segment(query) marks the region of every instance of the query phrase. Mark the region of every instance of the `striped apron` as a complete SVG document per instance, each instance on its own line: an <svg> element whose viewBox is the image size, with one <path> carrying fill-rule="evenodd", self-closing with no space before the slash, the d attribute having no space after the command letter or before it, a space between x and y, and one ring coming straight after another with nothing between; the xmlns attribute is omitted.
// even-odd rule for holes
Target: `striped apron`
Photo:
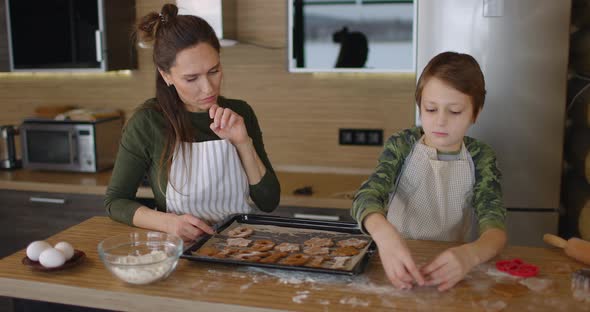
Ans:
<svg viewBox="0 0 590 312"><path fill-rule="evenodd" d="M387 218L406 239L414 239L448 241L468 241L474 239L475 219L472 204L472 191L475 179L474 165L463 143L458 160L444 161L438 160L436 149L423 144L422 138L413 148L410 154L405 161L394 190L390 196Z"/></svg>
<svg viewBox="0 0 590 312"><path fill-rule="evenodd" d="M248 180L235 147L226 140L216 140L196 143L184 143L182 147L177 148L174 154L166 191L166 202L168 212L179 214L190 214L211 224L219 222L230 214L239 213L249 213L252 209L248 203L249 193L249 187ZM188 148L188 144L192 144L192 154Z"/></svg>

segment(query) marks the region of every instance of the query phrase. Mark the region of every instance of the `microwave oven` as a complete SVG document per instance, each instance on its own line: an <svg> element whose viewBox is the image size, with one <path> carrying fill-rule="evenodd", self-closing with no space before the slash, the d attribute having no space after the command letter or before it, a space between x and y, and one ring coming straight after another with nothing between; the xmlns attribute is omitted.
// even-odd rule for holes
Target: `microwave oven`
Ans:
<svg viewBox="0 0 590 312"><path fill-rule="evenodd" d="M71 171L78 172L96 172L113 167L121 135L123 121L121 117L113 117L91 121L85 121L34 119L25 119L20 127L20 133L22 153L22 162L23 168L46 170Z"/></svg>

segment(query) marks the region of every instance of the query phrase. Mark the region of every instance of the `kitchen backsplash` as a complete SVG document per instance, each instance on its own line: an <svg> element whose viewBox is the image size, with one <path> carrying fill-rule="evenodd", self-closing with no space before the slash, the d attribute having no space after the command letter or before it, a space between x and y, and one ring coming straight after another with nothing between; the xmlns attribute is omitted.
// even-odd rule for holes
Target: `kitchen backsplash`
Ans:
<svg viewBox="0 0 590 312"><path fill-rule="evenodd" d="M343 172L359 169L367 171L374 168L382 147L340 146L338 140L339 128L366 128L383 129L385 140L394 132L412 125L414 118L413 94L415 87L415 76L407 74L315 74L291 73L287 72L286 29L286 1L266 0L241 0L235 3L236 11L237 39L242 43L237 46L222 48L222 63L224 67L224 82L222 94L228 97L246 100L255 110L262 129L265 146L274 166L280 169ZM115 108L124 110L127 118L133 113L134 109L146 99L154 95L154 81L155 69L152 63L150 50L138 49L139 68L129 73L77 74L0 74L0 124L16 124L25 116L33 114L35 107L43 105L62 105L67 104L91 108ZM137 17L158 9L168 1L136 0Z"/></svg>

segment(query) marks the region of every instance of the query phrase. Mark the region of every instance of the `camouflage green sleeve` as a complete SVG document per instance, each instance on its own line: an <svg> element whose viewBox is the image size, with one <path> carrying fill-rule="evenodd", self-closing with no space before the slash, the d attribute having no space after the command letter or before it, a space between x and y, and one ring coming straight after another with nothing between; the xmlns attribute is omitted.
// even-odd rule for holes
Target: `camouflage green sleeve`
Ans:
<svg viewBox="0 0 590 312"><path fill-rule="evenodd" d="M392 190L405 159L408 155L412 147L420 137L420 128L412 128L397 133L390 137L385 144L384 149L378 161L378 164L375 170L361 186L355 195L351 212L351 216L358 222L360 228L366 233L363 224L365 217L372 213L378 213L386 215L389 199L389 195Z"/></svg>
<svg viewBox="0 0 590 312"><path fill-rule="evenodd" d="M484 143L467 137L466 142L466 146L472 158L475 169L475 182L473 190L473 205L478 222L480 234L491 228L505 229L506 210L502 203L501 173L498 168L495 154L492 148Z"/></svg>

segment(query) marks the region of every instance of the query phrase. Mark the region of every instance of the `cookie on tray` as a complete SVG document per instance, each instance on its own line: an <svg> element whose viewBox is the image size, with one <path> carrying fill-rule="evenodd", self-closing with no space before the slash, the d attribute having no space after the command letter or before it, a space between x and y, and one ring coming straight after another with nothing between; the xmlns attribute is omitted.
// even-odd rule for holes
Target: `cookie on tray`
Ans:
<svg viewBox="0 0 590 312"><path fill-rule="evenodd" d="M337 242L337 245L340 247L348 247L350 246L359 249L364 248L368 243L368 241L366 240L355 238L350 238L348 239L342 240Z"/></svg>
<svg viewBox="0 0 590 312"><path fill-rule="evenodd" d="M219 250L217 248L210 246L205 246L207 247L203 247L196 251L196 254L204 256L209 256L209 257L213 256L218 253L219 253Z"/></svg>
<svg viewBox="0 0 590 312"><path fill-rule="evenodd" d="M359 250L351 246L346 246L348 247L342 247L335 249L337 250L332 251L331 255L336 256L351 256L359 254L360 252Z"/></svg>
<svg viewBox="0 0 590 312"><path fill-rule="evenodd" d="M303 253L310 255L326 255L330 253L330 249L327 247L312 246L304 248Z"/></svg>
<svg viewBox="0 0 590 312"><path fill-rule="evenodd" d="M266 252L256 251L251 251L247 250L249 251L245 251L237 253L232 256L235 259L245 261L256 262L269 255L270 253Z"/></svg>
<svg viewBox="0 0 590 312"><path fill-rule="evenodd" d="M285 257L289 255L288 254L287 252L276 251L272 251L269 256L263 258L258 261L258 262L263 263L275 263L280 259Z"/></svg>
<svg viewBox="0 0 590 312"><path fill-rule="evenodd" d="M335 244L331 238L326 238L314 237L304 242L305 247L331 247Z"/></svg>
<svg viewBox="0 0 590 312"><path fill-rule="evenodd" d="M282 264L293 266L301 266L305 264L310 258L310 257L311 256L300 253L296 253L298 254L292 254L280 261L281 265Z"/></svg>
<svg viewBox="0 0 590 312"><path fill-rule="evenodd" d="M253 228L245 226L239 226L227 232L229 237L236 238L245 238L253 234L254 231Z"/></svg>
<svg viewBox="0 0 590 312"><path fill-rule="evenodd" d="M275 243L270 240L266 239L261 239L263 240L258 240L254 241L253 245L252 245L251 249L258 251L268 251L272 249L275 245Z"/></svg>
<svg viewBox="0 0 590 312"><path fill-rule="evenodd" d="M246 247L253 241L251 240L250 240L242 238L229 238L226 240L227 246L240 247Z"/></svg>
<svg viewBox="0 0 590 312"><path fill-rule="evenodd" d="M290 243L286 242L284 242L275 246L274 249L283 252L296 252L300 251L300 247L299 244Z"/></svg>
<svg viewBox="0 0 590 312"><path fill-rule="evenodd" d="M313 256L305 265L306 267L321 268L322 268L322 264L327 260L329 259L329 257L321 255L317 256Z"/></svg>
<svg viewBox="0 0 590 312"><path fill-rule="evenodd" d="M345 256L341 256L343 257L334 257L333 260L334 262L331 267L333 269L342 269L346 268L347 264L347 263L351 257Z"/></svg>

